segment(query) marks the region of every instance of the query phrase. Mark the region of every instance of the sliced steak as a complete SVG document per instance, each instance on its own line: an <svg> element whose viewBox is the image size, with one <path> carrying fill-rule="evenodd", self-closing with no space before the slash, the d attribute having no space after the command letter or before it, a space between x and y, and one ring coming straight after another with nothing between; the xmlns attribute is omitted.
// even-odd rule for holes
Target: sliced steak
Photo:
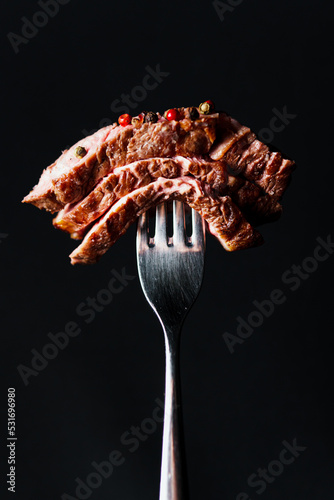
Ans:
<svg viewBox="0 0 334 500"><path fill-rule="evenodd" d="M272 153L267 146L260 142L251 131L224 113L205 115L200 115L198 119L193 120L189 119L189 108L180 108L181 119L177 121L169 121L159 115L158 123L145 123L137 125L129 125L125 127L113 125L103 128L91 136L83 139L62 154L58 160L44 171L39 182L23 201L54 212L58 211L69 203L74 203L82 199L93 189L100 179L116 168L139 160L157 157L172 157L176 155L205 158L209 151L212 160L224 160L234 174L243 174L245 178L256 183L268 193L280 197L286 187L294 164L292 161L283 159L280 153ZM77 158L76 151L80 145L86 153L83 158Z"/></svg>
<svg viewBox="0 0 334 500"><path fill-rule="evenodd" d="M67 189L66 196L69 200L82 198L82 186L87 182L94 167L97 161L96 154L110 133L116 128L116 124L98 130L95 134L94 134L83 139L74 145L69 150L65 150L58 160L43 171L38 184L32 190L23 200L23 202L32 204L41 209L45 209L53 213L59 211L64 205L63 199L58 197L58 190L62 183L65 183ZM87 152L84 158L80 158L76 157L75 152L78 147L83 147ZM66 175L69 174L73 182L66 183Z"/></svg>
<svg viewBox="0 0 334 500"><path fill-rule="evenodd" d="M266 222L277 218L281 212L281 206L274 198L264 194L259 187L243 179L227 175L225 167L223 163L196 159L191 159L178 156L173 158L156 158L138 161L123 167L115 168L112 173L108 175L81 201L73 205L69 205L59 212L53 222L54 226L62 230L69 232L74 239L81 239L91 224L108 210L112 204L122 197L141 187L145 186L161 177L171 179L188 175L193 176L202 182L209 184L221 195L230 195L240 208L246 209L248 214L253 218L254 223Z"/></svg>
<svg viewBox="0 0 334 500"><path fill-rule="evenodd" d="M257 185L241 177L236 177L232 175L228 175L228 181L225 187L223 194L229 195L232 199L242 210L247 219L253 225L257 225L274 221L278 219L282 212L282 207L277 197L267 194Z"/></svg>
<svg viewBox="0 0 334 500"><path fill-rule="evenodd" d="M196 210L206 219L211 233L215 235L226 250L230 251L247 248L258 245L262 243L262 237L245 219L240 211L229 196L218 196L214 194L209 186L202 184L197 180L186 177L174 179L160 179L123 197L109 209L106 213L92 228L87 234L82 242L70 255L72 264L86 264L95 263L117 240L142 213L162 202L172 199L177 199L186 203Z"/></svg>
<svg viewBox="0 0 334 500"><path fill-rule="evenodd" d="M291 173L295 166L294 162L283 158L280 152L271 152L268 146L258 140L255 135L247 128L243 126L235 120L231 119L228 115L221 113L217 130L217 138L209 154L213 160L224 160L233 174L237 175L242 174L245 178L254 182L264 189L265 192L278 198L281 198L290 180Z"/></svg>
<svg viewBox="0 0 334 500"><path fill-rule="evenodd" d="M137 161L123 167L118 167L105 177L101 181L84 199L73 205L69 205L59 212L53 222L54 226L67 232L72 233L72 237L80 239L88 226L102 215L114 203L122 197L141 187L145 186L161 177L170 179L190 175L211 185L216 189L222 192L227 183L227 174L224 165L220 162L209 161L194 158L190 159L180 156L170 158L155 158Z"/></svg>
<svg viewBox="0 0 334 500"><path fill-rule="evenodd" d="M177 121L169 121L159 115L159 121L155 123L145 123L138 125L129 125L125 127L113 125L103 128L91 136L80 141L62 154L58 160L44 171L38 184L23 201L54 212L59 211L65 204L77 202L84 197L97 183L100 179L112 171L114 167L122 166L138 160L157 157L171 157L176 155L189 156L202 156L208 153L216 137L216 128L219 114L203 115L198 119L194 121L181 116L186 116L186 108L180 108L181 120ZM82 147L88 153L82 158L78 158L75 153L78 146Z"/></svg>
<svg viewBox="0 0 334 500"><path fill-rule="evenodd" d="M139 214L151 207L168 199L179 199L199 211L208 222L210 230L227 250L235 250L259 244L261 237L251 226L277 219L283 210L279 202L288 184L294 163L258 140L252 131L224 113L203 114L198 110L207 111L202 108L178 108L178 120L168 120L157 113L147 114L144 122L138 117L130 125L122 126L115 124L101 129L91 136L83 139L62 154L57 161L44 170L38 183L23 201L52 212L59 212L54 221L55 226L70 233L73 238L84 239L80 246L72 254L72 263L82 263L95 262L126 230Z"/></svg>

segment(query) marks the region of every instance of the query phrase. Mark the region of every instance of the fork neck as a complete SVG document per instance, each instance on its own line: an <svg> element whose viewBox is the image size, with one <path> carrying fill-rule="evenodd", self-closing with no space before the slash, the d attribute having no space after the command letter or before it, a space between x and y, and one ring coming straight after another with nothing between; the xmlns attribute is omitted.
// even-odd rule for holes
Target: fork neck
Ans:
<svg viewBox="0 0 334 500"><path fill-rule="evenodd" d="M163 329L165 338L165 343L167 347L168 344L170 349L174 354L178 350L180 342L180 338L181 328L179 321L178 323L168 325L162 324Z"/></svg>

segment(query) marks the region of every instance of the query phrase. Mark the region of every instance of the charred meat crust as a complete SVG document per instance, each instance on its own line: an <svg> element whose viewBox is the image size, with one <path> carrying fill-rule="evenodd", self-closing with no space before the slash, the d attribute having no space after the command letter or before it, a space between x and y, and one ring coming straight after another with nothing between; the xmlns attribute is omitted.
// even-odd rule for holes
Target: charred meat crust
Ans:
<svg viewBox="0 0 334 500"><path fill-rule="evenodd" d="M212 159L224 161L233 175L238 175L242 174L246 179L255 183L267 193L280 199L288 185L290 177L295 165L292 160L284 159L280 152L274 152L270 151L269 147L257 139L254 133L250 130L224 114L221 114L217 128L217 139L213 145L209 154Z"/></svg>

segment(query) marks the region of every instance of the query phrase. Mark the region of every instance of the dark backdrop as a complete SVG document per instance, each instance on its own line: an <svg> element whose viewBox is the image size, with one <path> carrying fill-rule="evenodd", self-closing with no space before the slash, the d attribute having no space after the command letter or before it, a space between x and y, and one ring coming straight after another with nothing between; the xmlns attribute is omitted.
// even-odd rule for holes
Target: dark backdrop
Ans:
<svg viewBox="0 0 334 500"><path fill-rule="evenodd" d="M159 402L164 394L164 348L161 327L145 300L137 277L134 226L95 267L72 267L67 256L77 244L51 226L51 216L19 202L37 181L42 170L83 135L118 117L115 100L133 92L142 102L132 101L130 112L196 104L208 99L260 134L299 165L284 199L284 214L278 222L261 227L266 243L260 248L228 255L214 238L208 235L204 284L201 293L183 328L181 360L185 435L191 500L214 499L323 500L333 497L334 436L333 427L333 250L330 244L333 233L331 135L332 80L331 75L333 6L328 1L270 0L212 2L204 1L137 2L71 1L47 2L50 13L41 17L42 6L35 1L3 0L1 16L2 65L1 69L2 135L0 254L1 290L1 451L4 458L0 497L32 500L87 498L94 500L151 500L158 499L162 425L151 418L160 419ZM8 386L16 389L16 496L7 491L6 402ZM113 270L135 278L123 281L122 289L101 311L79 316L77 309L107 286ZM51 342L49 335L65 331L75 332L64 349L49 348L49 362L31 360ZM142 94L134 88L141 85L149 67L163 73L156 87ZM276 289L282 304L267 305L267 318L262 317L253 301L268 301ZM97 474L93 464L108 461L113 450L119 450L111 458L118 464L113 470L104 463L104 478ZM244 339L232 344L241 320L259 325L243 327ZM76 492L76 478L100 487ZM273 132L274 115L285 114L283 126ZM128 441L139 425L141 437ZM31 20L40 28L27 27Z"/></svg>

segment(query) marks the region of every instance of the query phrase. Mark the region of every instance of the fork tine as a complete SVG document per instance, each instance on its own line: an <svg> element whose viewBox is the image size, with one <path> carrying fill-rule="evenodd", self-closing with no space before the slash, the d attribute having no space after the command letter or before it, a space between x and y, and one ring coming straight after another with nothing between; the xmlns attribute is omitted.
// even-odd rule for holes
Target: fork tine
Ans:
<svg viewBox="0 0 334 500"><path fill-rule="evenodd" d="M140 216L138 220L137 231L137 251L140 251L145 249L148 245L149 232L148 231L148 213L146 212Z"/></svg>
<svg viewBox="0 0 334 500"><path fill-rule="evenodd" d="M167 245L167 216L166 205L167 204L163 203L156 207L156 211L155 232L155 238L154 236L155 245Z"/></svg>
<svg viewBox="0 0 334 500"><path fill-rule="evenodd" d="M201 215L196 211L197 210L192 209L192 235L191 239L192 243L192 246L200 249L205 247L205 222Z"/></svg>
<svg viewBox="0 0 334 500"><path fill-rule="evenodd" d="M184 245L186 236L185 229L185 213L184 204L180 201L174 201L173 204L173 245Z"/></svg>

